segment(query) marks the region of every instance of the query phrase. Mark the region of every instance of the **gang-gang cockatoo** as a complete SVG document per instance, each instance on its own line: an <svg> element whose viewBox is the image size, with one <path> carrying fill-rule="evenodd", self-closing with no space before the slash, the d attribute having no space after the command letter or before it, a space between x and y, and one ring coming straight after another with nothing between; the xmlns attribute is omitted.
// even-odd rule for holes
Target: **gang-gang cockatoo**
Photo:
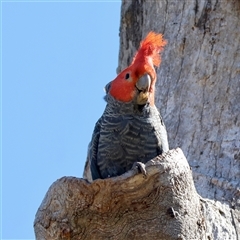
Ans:
<svg viewBox="0 0 240 240"><path fill-rule="evenodd" d="M161 34L150 32L142 42L130 65L125 69L113 80L106 86L106 98L107 104L102 116L97 122L89 146L87 160L85 167L84 177L91 181L99 178L103 179L118 176L135 167L139 168L146 175L144 162L145 163L151 159L169 150L167 134L166 129L161 116L154 103L155 84L157 79L157 75L154 66L159 66L161 61L159 53L162 51L166 43Z"/></svg>

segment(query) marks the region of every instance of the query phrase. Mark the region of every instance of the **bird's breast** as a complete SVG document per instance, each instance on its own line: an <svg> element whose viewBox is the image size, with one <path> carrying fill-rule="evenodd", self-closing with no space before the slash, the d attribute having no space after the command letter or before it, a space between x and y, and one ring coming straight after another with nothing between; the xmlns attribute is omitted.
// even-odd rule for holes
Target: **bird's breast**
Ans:
<svg viewBox="0 0 240 240"><path fill-rule="evenodd" d="M145 113L141 115L125 114L115 114L106 111L102 118L97 157L97 161L103 178L120 175L130 169L135 161L139 161L144 163L161 153L161 145L159 124L161 124L158 111L155 108L150 110L148 114Z"/></svg>

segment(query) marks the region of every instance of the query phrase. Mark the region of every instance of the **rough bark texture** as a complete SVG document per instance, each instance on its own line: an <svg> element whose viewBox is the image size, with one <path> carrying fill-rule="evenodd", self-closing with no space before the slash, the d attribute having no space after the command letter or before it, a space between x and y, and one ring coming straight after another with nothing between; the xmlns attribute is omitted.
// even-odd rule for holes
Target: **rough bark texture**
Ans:
<svg viewBox="0 0 240 240"><path fill-rule="evenodd" d="M37 239L119 239L211 239L214 233L214 229L207 226L205 218L208 211L212 211L212 204L206 202L200 199L195 189L190 168L181 150L171 150L171 151L148 162L146 166L148 177L144 178L142 174L137 174L132 170L119 177L102 180L96 180L92 184L83 179L69 177L65 177L58 180L51 186L36 214L35 224L35 231ZM226 224L232 223L222 221L217 224L218 232L223 230ZM228 237L233 236L233 233L228 230L224 234Z"/></svg>
<svg viewBox="0 0 240 240"><path fill-rule="evenodd" d="M198 192L204 197L221 201L227 203L236 208L240 208L240 103L240 0L192 0L172 1L168 0L150 1L130 1L124 0L122 4L120 38L119 71L127 66L139 45L140 40L151 30L162 33L169 42L162 55L162 63L158 71L158 80L156 88L156 101L167 127L169 138L170 148L181 147L193 170L194 178Z"/></svg>
<svg viewBox="0 0 240 240"><path fill-rule="evenodd" d="M168 45L162 55L162 63L158 73L158 80L156 90L158 92L156 101L167 127L169 138L170 148L181 147L193 170L194 179L198 193L202 196L211 199L220 201L229 205L226 211L228 217L235 216L233 223L236 227L236 237L240 238L240 149L240 27L240 1L227 0L163 1L143 1L123 1L121 15L119 67L119 71L126 67L139 45L139 41L151 30L163 33L168 41ZM207 219L215 226L216 220L214 213L210 211ZM220 234L218 239L228 239Z"/></svg>
<svg viewBox="0 0 240 240"><path fill-rule="evenodd" d="M240 240L240 234L240 130L240 4L239 0L219 0L173 1L168 0L150 1L137 0L133 1L123 0L122 5L120 35L119 71L128 65L140 42L150 30L163 33L169 43L162 55L162 66L157 70L158 74L156 101L166 124L171 148L181 147L189 162L192 172L181 150L173 150L146 163L148 178L143 178L141 174L130 171L119 177L95 181L91 183L85 180L71 177L65 177L58 180L51 186L37 212L34 224L36 239L202 239L219 239ZM197 194L193 183L192 173L198 193L203 197Z"/></svg>

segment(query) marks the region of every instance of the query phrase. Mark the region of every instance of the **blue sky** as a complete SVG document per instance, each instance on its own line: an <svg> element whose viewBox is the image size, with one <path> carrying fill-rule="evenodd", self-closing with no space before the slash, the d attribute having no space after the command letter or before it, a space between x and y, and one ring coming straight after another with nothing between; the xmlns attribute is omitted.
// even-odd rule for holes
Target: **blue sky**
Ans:
<svg viewBox="0 0 240 240"><path fill-rule="evenodd" d="M120 13L121 1L107 2L97 1L93 2L67 1L1 1L1 41L2 53L1 57L2 111L2 172L1 239L34 239L33 223L36 212L48 189L53 182L63 176L72 176L81 177L86 157L87 149L95 123L101 115L105 107L103 87L115 77L118 61Z"/></svg>

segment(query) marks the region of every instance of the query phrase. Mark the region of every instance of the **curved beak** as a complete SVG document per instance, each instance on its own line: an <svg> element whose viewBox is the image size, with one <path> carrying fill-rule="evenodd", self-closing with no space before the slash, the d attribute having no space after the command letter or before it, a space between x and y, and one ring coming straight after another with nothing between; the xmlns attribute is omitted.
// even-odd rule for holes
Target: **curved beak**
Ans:
<svg viewBox="0 0 240 240"><path fill-rule="evenodd" d="M148 92L150 88L151 83L151 79L149 75L147 74L144 75L140 78L136 84L136 86L139 91Z"/></svg>
<svg viewBox="0 0 240 240"><path fill-rule="evenodd" d="M139 105L145 105L149 100L149 95L150 95L149 91L151 84L151 78L147 73L140 78L136 84L136 87L138 91L138 93L136 97L136 103Z"/></svg>

